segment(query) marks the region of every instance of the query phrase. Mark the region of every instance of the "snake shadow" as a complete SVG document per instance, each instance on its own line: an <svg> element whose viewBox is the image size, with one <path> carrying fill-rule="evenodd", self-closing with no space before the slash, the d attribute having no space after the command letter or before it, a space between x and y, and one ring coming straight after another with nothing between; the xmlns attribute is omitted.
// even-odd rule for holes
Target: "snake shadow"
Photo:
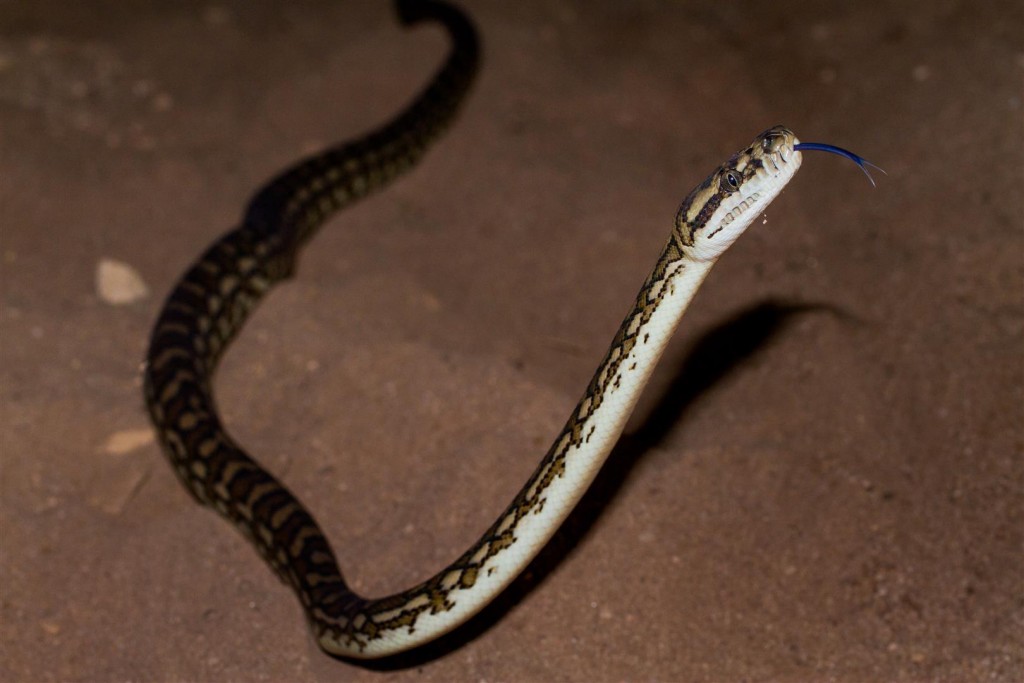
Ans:
<svg viewBox="0 0 1024 683"><path fill-rule="evenodd" d="M842 311L828 304L787 302L774 299L768 299L743 310L706 332L696 340L677 366L672 380L636 431L623 435L586 493L555 535L522 574L496 599L475 616L453 631L415 650L378 660L343 659L353 664L375 671L392 671L421 666L444 656L464 646L486 632L547 579L587 536L600 516L624 486L642 457L653 448L658 446L680 421L688 407L707 390L745 363L801 315L816 312L846 317Z"/></svg>

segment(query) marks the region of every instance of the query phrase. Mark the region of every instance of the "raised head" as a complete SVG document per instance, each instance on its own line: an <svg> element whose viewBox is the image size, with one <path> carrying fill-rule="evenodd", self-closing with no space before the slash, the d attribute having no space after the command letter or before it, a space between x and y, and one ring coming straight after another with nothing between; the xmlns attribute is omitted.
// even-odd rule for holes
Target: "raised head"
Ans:
<svg viewBox="0 0 1024 683"><path fill-rule="evenodd" d="M792 178L801 165L801 153L795 148L799 141L790 130L782 126L775 126L758 135L748 147L734 155L715 171L682 202L677 212L675 222L676 237L686 256L699 261L712 261L722 254L766 208Z"/></svg>

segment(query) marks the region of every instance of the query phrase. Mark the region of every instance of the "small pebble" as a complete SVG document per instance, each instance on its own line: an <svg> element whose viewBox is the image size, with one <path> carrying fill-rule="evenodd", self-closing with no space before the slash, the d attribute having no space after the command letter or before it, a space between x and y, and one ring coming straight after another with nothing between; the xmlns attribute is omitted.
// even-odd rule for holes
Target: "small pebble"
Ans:
<svg viewBox="0 0 1024 683"><path fill-rule="evenodd" d="M123 305L133 303L149 296L149 290L136 270L127 264L111 259L104 258L99 262L96 272L96 287L98 296L105 302L112 305Z"/></svg>
<svg viewBox="0 0 1024 683"><path fill-rule="evenodd" d="M118 455L124 454L153 442L154 438L152 429L146 428L117 431L108 438L103 447L104 451L111 454Z"/></svg>

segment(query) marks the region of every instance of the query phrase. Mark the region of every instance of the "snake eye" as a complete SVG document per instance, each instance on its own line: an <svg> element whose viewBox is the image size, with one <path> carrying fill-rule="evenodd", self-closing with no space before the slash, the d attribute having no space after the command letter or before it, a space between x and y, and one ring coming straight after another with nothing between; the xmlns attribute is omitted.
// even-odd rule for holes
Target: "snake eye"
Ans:
<svg viewBox="0 0 1024 683"><path fill-rule="evenodd" d="M731 193L738 191L741 178L737 172L729 170L723 175L719 186L725 191Z"/></svg>

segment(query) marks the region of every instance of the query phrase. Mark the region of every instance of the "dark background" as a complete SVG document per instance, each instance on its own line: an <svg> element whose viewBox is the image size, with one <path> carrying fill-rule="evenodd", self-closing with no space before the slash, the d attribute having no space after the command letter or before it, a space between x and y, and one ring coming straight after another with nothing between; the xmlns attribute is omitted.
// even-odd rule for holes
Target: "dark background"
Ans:
<svg viewBox="0 0 1024 683"><path fill-rule="evenodd" d="M802 138L850 147L887 169L874 190L853 164L807 153L801 174L710 276L583 514L500 604L440 647L391 664L413 680L837 680L1021 680L1024 676L1024 579L1022 575L1024 323L1024 103L1024 19L1019 2L578 2L466 0L486 42L485 68L459 122L413 174L332 221L304 256L299 276L270 295L229 355L218 379L219 402L235 436L304 498L324 525L355 588L372 595L405 587L446 565L486 527L524 481L576 400L665 239L678 201L715 166L771 124L785 123ZM308 634L297 603L238 534L185 496L149 434L137 375L159 302L189 262L235 221L253 190L300 155L362 132L391 115L425 82L447 48L437 28L403 32L381 2L24 2L0 1L0 245L3 251L0 679L13 680L374 680L381 674L321 655ZM139 274L151 293L134 304L113 307L97 295L96 270L103 258L122 261Z"/></svg>

